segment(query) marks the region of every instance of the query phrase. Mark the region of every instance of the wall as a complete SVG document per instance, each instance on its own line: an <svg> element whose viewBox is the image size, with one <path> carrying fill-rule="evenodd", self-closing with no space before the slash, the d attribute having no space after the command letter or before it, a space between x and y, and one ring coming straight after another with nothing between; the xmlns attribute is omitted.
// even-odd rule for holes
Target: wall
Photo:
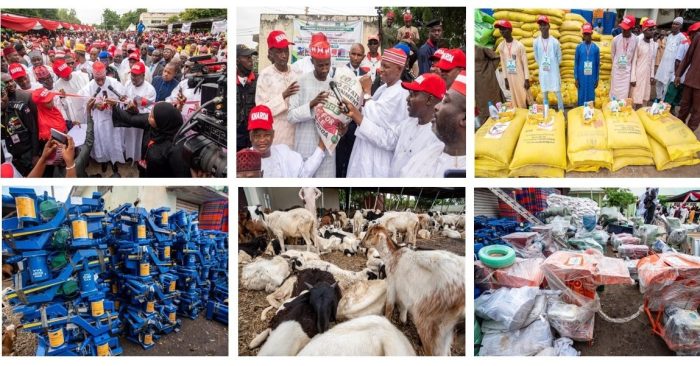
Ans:
<svg viewBox="0 0 700 366"><path fill-rule="evenodd" d="M494 218L498 217L498 198L489 190L485 188L476 188L474 191L474 216L484 215L485 216Z"/></svg>
<svg viewBox="0 0 700 366"><path fill-rule="evenodd" d="M292 43L293 41L293 19L307 20L330 21L346 21L361 20L364 22L363 39L357 42L367 45L367 36L373 34L378 34L377 20L376 16L331 15L317 15L311 14L307 16L302 14L261 14L260 19L259 35L258 54L258 69L259 71L271 64L267 57L268 52L267 43L267 35L274 30L283 30Z"/></svg>
<svg viewBox="0 0 700 366"><path fill-rule="evenodd" d="M268 208L268 197L271 210L280 210L289 208L295 206L302 206L303 204L299 196L300 187L244 187L243 189L249 205L261 205ZM316 202L318 208L322 207L322 202L324 208L328 208L339 209L339 193L337 189L324 189L320 187L324 195L323 202L320 197Z"/></svg>
<svg viewBox="0 0 700 366"><path fill-rule="evenodd" d="M149 187L131 186L127 187L124 186L120 187L111 187L109 191L103 194L105 205L105 210L109 211L114 209L125 203L134 203L138 197L140 199L139 206L148 210L161 207L170 207L173 213L176 207L176 203L177 199L175 194L167 192L165 187ZM76 187L75 195L83 197L91 197L93 192L97 191L97 187L93 186L86 186L84 187Z"/></svg>

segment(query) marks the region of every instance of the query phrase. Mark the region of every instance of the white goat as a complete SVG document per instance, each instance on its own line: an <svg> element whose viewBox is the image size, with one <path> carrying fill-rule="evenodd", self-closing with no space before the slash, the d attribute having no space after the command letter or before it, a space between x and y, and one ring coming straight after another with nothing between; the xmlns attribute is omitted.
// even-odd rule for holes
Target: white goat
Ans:
<svg viewBox="0 0 700 366"><path fill-rule="evenodd" d="M430 231L429 231L425 229L420 229L417 234L418 238L423 239L430 239L431 235Z"/></svg>
<svg viewBox="0 0 700 366"><path fill-rule="evenodd" d="M409 212L386 212L383 216L377 219L376 223L381 225L392 233L392 239L398 242L397 233L401 232L405 234L405 238L403 241L410 244L415 248L416 240L416 236L419 220L416 214Z"/></svg>
<svg viewBox="0 0 700 366"><path fill-rule="evenodd" d="M368 315L381 315L384 310L386 302L387 284L385 280L361 280L344 286L341 283L341 288L343 295L338 305L337 316L338 321L357 318Z"/></svg>
<svg viewBox="0 0 700 366"><path fill-rule="evenodd" d="M441 232L442 235L449 238L456 239L461 239L462 237L459 231L453 230L449 228L445 227Z"/></svg>
<svg viewBox="0 0 700 366"><path fill-rule="evenodd" d="M285 250L284 237L302 238L306 244L308 252L310 250L316 233L317 223L314 215L306 209L300 208L287 211L275 211L269 214L262 216L262 220L268 230L277 238L280 244L283 253ZM317 253L319 249L315 247Z"/></svg>
<svg viewBox="0 0 700 366"><path fill-rule="evenodd" d="M364 224L365 220L362 214L361 210L356 210L352 219L353 234L354 233L358 237L360 233Z"/></svg>
<svg viewBox="0 0 700 366"><path fill-rule="evenodd" d="M264 290L267 292L271 292L278 288L291 273L289 264L285 258L278 256L270 259L259 258L252 262L246 265L242 268L241 283L242 287L251 290Z"/></svg>
<svg viewBox="0 0 700 366"><path fill-rule="evenodd" d="M366 316L339 324L324 333L317 335L299 352L298 356L415 356L415 351L406 336L394 326L386 318L379 316Z"/></svg>

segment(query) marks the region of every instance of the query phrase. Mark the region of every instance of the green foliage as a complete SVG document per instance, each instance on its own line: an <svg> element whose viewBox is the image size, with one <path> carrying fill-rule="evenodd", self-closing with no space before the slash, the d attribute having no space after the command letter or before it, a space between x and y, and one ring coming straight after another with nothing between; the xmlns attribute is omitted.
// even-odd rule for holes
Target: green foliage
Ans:
<svg viewBox="0 0 700 366"><path fill-rule="evenodd" d="M81 24L81 22L77 17L75 9L58 9L57 14L57 19L61 21L67 22L75 24Z"/></svg>
<svg viewBox="0 0 700 366"><path fill-rule="evenodd" d="M166 21L167 24L174 23L176 23L180 21L180 19L178 15L172 15L174 16L169 17Z"/></svg>
<svg viewBox="0 0 700 366"><path fill-rule="evenodd" d="M466 46L466 35L465 31L466 19L466 7L409 7L413 17L413 24L418 28L421 40L419 46L427 40L429 31L426 27L418 27L417 19L425 23L435 19L442 19L443 23L443 39L447 48L460 48L464 49ZM404 7L383 7L381 13L386 14L389 10L393 10L396 16L395 23L399 26L403 26L403 14L406 8Z"/></svg>
<svg viewBox="0 0 700 366"><path fill-rule="evenodd" d="M189 8L179 14L180 21L189 21L201 19L206 18L216 17L227 16L227 9L207 9L201 8L193 9Z"/></svg>
<svg viewBox="0 0 700 366"><path fill-rule="evenodd" d="M112 30L116 27L120 27L120 15L113 10L109 9L104 9L102 16L102 20L103 22L101 27L107 30Z"/></svg>
<svg viewBox="0 0 700 366"><path fill-rule="evenodd" d="M627 207L628 205L635 204L637 200L637 198L630 190L621 188L604 188L605 196L604 201L604 205L608 207Z"/></svg>
<svg viewBox="0 0 700 366"><path fill-rule="evenodd" d="M75 9L69 9L59 8L57 9L2 9L9 13L31 17L47 19L52 20L57 20L77 24L81 24L81 21L77 18Z"/></svg>
<svg viewBox="0 0 700 366"><path fill-rule="evenodd" d="M130 23L135 25L138 24L140 15L142 13L147 12L147 8L138 8L138 9L127 12L121 15L119 23L119 29L123 30L129 27Z"/></svg>

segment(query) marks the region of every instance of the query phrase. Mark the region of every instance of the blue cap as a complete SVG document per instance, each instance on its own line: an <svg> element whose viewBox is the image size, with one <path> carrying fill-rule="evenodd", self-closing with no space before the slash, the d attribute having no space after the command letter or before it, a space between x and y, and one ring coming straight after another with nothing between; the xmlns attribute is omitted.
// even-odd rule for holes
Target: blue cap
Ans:
<svg viewBox="0 0 700 366"><path fill-rule="evenodd" d="M401 50L408 56L410 55L410 47L405 43L401 42L397 44L392 48L397 48Z"/></svg>
<svg viewBox="0 0 700 366"><path fill-rule="evenodd" d="M101 51L98 56L98 58L103 59L109 58L110 56L109 52L105 51Z"/></svg>

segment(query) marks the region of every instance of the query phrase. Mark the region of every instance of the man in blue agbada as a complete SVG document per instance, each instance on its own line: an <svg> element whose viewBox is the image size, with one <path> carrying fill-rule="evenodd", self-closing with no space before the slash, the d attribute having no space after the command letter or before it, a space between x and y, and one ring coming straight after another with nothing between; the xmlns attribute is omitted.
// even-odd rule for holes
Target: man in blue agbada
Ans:
<svg viewBox="0 0 700 366"><path fill-rule="evenodd" d="M600 65L600 52L598 46L592 42L592 35L593 29L591 23L587 23L582 26L583 42L578 45L575 52L574 71L575 80L578 91L578 106L582 106L586 102L595 100L595 90L598 86Z"/></svg>

